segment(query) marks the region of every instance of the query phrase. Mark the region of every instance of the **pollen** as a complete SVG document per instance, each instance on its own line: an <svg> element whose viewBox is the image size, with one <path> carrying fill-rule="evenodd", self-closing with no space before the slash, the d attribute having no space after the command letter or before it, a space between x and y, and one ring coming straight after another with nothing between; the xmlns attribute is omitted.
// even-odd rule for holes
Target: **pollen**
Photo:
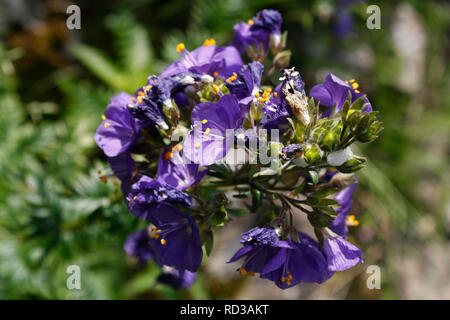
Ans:
<svg viewBox="0 0 450 320"><path fill-rule="evenodd" d="M165 245L167 243L165 239L161 239L160 241L161 245Z"/></svg>
<svg viewBox="0 0 450 320"><path fill-rule="evenodd" d="M359 88L359 84L355 82L355 83L352 84L352 88L356 90L357 89Z"/></svg>
<svg viewBox="0 0 450 320"><path fill-rule="evenodd" d="M172 158L173 157L173 153L169 151L167 151L164 155L164 157L163 155L164 160L168 160Z"/></svg>
<svg viewBox="0 0 450 320"><path fill-rule="evenodd" d="M135 196L134 195L133 200L136 200L137 198L137 196Z"/></svg>
<svg viewBox="0 0 450 320"><path fill-rule="evenodd" d="M249 26L253 25L254 23L253 19L249 19L247 22Z"/></svg>
<svg viewBox="0 0 450 320"><path fill-rule="evenodd" d="M350 82L352 84L356 82L356 80L355 79L351 79Z"/></svg>
<svg viewBox="0 0 450 320"><path fill-rule="evenodd" d="M203 46L206 46L215 45L216 43L215 39L211 38L206 40L205 40L203 44Z"/></svg>
<svg viewBox="0 0 450 320"><path fill-rule="evenodd" d="M179 53L185 50L185 45L184 43L180 43L176 46L176 50L178 54Z"/></svg>
<svg viewBox="0 0 450 320"><path fill-rule="evenodd" d="M247 273L247 271L242 267L240 267L239 270L241 274L242 275L246 275Z"/></svg>
<svg viewBox="0 0 450 320"><path fill-rule="evenodd" d="M101 176L100 179L104 184L106 184L108 180L107 176L105 175L103 176Z"/></svg>
<svg viewBox="0 0 450 320"><path fill-rule="evenodd" d="M219 93L220 90L218 86L217 85L213 85L213 90L217 93Z"/></svg>
<svg viewBox="0 0 450 320"><path fill-rule="evenodd" d="M205 132L203 133L206 135L208 135L210 131L210 128L206 128Z"/></svg>
<svg viewBox="0 0 450 320"><path fill-rule="evenodd" d="M260 96L259 92L256 92L255 95L256 98L259 98Z"/></svg>
<svg viewBox="0 0 450 320"><path fill-rule="evenodd" d="M232 76L230 76L227 80L226 78L226 82L230 83L231 82L237 79L237 75L234 71Z"/></svg>
<svg viewBox="0 0 450 320"><path fill-rule="evenodd" d="M181 144L177 144L171 147L172 151L181 151L183 148Z"/></svg>
<svg viewBox="0 0 450 320"><path fill-rule="evenodd" d="M104 115L101 116L102 120L106 120L106 116Z"/></svg>
<svg viewBox="0 0 450 320"><path fill-rule="evenodd" d="M201 144L200 143L196 143L195 146L195 148L199 148Z"/></svg>
<svg viewBox="0 0 450 320"><path fill-rule="evenodd" d="M107 128L111 125L107 122L105 122L104 125L105 128Z"/></svg>
<svg viewBox="0 0 450 320"><path fill-rule="evenodd" d="M219 71L215 71L213 74L213 75L216 79L219 73Z"/></svg>
<svg viewBox="0 0 450 320"><path fill-rule="evenodd" d="M350 215L347 217L346 224L348 226L355 226L355 227L359 225L359 221L357 220L356 219L354 215Z"/></svg>
<svg viewBox="0 0 450 320"><path fill-rule="evenodd" d="M274 92L273 94L276 99L278 96L277 92Z"/></svg>

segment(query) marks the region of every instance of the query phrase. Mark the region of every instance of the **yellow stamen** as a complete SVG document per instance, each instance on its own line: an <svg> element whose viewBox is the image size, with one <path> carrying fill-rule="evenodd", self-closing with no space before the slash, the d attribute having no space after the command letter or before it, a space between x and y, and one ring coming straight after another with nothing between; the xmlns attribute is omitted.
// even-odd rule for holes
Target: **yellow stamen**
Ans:
<svg viewBox="0 0 450 320"><path fill-rule="evenodd" d="M164 155L164 157L163 155L164 160L168 160L172 158L173 157L173 153L169 151L167 151Z"/></svg>
<svg viewBox="0 0 450 320"><path fill-rule="evenodd" d="M259 98L260 95L259 92L256 92L255 95L256 98Z"/></svg>
<svg viewBox="0 0 450 320"><path fill-rule="evenodd" d="M99 176L102 172L102 170L98 170L98 171Z"/></svg>
<svg viewBox="0 0 450 320"><path fill-rule="evenodd" d="M136 200L137 198L137 196L135 196L134 195L133 200Z"/></svg>
<svg viewBox="0 0 450 320"><path fill-rule="evenodd" d="M232 76L230 76L227 80L226 78L226 82L230 83L231 82L237 79L237 75L234 71Z"/></svg>
<svg viewBox="0 0 450 320"><path fill-rule="evenodd" d="M220 90L218 86L217 85L213 85L213 90L217 93L219 93Z"/></svg>
<svg viewBox="0 0 450 320"><path fill-rule="evenodd" d="M216 70L213 74L214 77L216 78L218 76L219 72L217 71Z"/></svg>
<svg viewBox="0 0 450 320"><path fill-rule="evenodd" d="M346 224L348 226L355 226L355 227L359 225L359 221L357 220L356 219L354 215L350 215L347 217Z"/></svg>
<svg viewBox="0 0 450 320"><path fill-rule="evenodd" d="M183 43L179 43L176 47L176 48L177 53L181 53L180 52L185 50L185 44Z"/></svg>
<svg viewBox="0 0 450 320"><path fill-rule="evenodd" d="M273 94L276 99L278 95L277 92L273 92L275 93Z"/></svg>
<svg viewBox="0 0 450 320"><path fill-rule="evenodd" d="M104 125L105 128L107 128L111 125L107 122L105 122Z"/></svg>
<svg viewBox="0 0 450 320"><path fill-rule="evenodd" d="M177 144L171 147L172 151L181 151L183 148L181 144Z"/></svg>
<svg viewBox="0 0 450 320"><path fill-rule="evenodd" d="M254 21L251 19L248 20L248 25L250 25L250 26L254 24Z"/></svg>
<svg viewBox="0 0 450 320"><path fill-rule="evenodd" d="M282 283L283 281L283 284L286 280L286 278L285 277L281 277L280 279Z"/></svg>
<svg viewBox="0 0 450 320"><path fill-rule="evenodd" d="M255 273L252 271L248 271L247 275L248 273L248 275L253 277L254 275L255 277Z"/></svg>
<svg viewBox="0 0 450 320"><path fill-rule="evenodd" d="M205 124L209 121L207 119L203 119L202 122L204 124Z"/></svg>
<svg viewBox="0 0 450 320"><path fill-rule="evenodd" d="M215 45L216 43L215 39L211 38L206 40L205 40L203 44L203 46L206 46Z"/></svg>
<svg viewBox="0 0 450 320"><path fill-rule="evenodd" d="M205 132L203 133L206 135L208 135L210 131L210 128L206 128Z"/></svg>
<svg viewBox="0 0 450 320"><path fill-rule="evenodd" d="M356 82L356 80L355 79L351 79L350 82L352 84Z"/></svg>
<svg viewBox="0 0 450 320"><path fill-rule="evenodd" d="M246 275L247 273L247 271L242 267L240 267L239 270L241 274L242 275Z"/></svg>
<svg viewBox="0 0 450 320"><path fill-rule="evenodd" d="M199 148L201 144L200 143L196 143L195 146L195 148Z"/></svg>
<svg viewBox="0 0 450 320"><path fill-rule="evenodd" d="M357 89L359 88L359 84L357 83L353 83L352 86L352 88L356 90Z"/></svg>
<svg viewBox="0 0 450 320"><path fill-rule="evenodd" d="M355 93L360 93L360 91L355 89Z"/></svg>
<svg viewBox="0 0 450 320"><path fill-rule="evenodd" d="M106 120L106 116L104 115L101 116L102 120Z"/></svg>
<svg viewBox="0 0 450 320"><path fill-rule="evenodd" d="M161 245L165 245L166 244L166 240L165 239L161 239L161 241L160 239Z"/></svg>

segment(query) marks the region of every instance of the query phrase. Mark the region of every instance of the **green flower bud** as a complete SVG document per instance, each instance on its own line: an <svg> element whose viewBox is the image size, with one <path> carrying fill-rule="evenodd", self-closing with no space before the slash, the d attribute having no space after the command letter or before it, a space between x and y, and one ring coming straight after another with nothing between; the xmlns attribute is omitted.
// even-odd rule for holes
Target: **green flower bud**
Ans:
<svg viewBox="0 0 450 320"><path fill-rule="evenodd" d="M278 69L283 69L289 66L290 64L291 52L290 50L287 50L277 53L273 60L273 65Z"/></svg>
<svg viewBox="0 0 450 320"><path fill-rule="evenodd" d="M320 148L324 150L325 151L332 151L336 145L338 141L338 135L335 131L329 130L324 134L324 135L320 143Z"/></svg>
<svg viewBox="0 0 450 320"><path fill-rule="evenodd" d="M305 161L311 164L316 162L320 160L322 151L319 149L317 145L314 145L305 151L304 155Z"/></svg>

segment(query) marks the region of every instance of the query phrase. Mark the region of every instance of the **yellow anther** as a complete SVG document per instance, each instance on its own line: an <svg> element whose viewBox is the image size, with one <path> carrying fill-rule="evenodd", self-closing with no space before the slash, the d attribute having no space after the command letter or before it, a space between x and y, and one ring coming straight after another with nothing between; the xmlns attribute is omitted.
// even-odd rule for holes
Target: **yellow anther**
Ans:
<svg viewBox="0 0 450 320"><path fill-rule="evenodd" d="M256 92L255 95L256 98L259 98L260 95L259 92Z"/></svg>
<svg viewBox="0 0 450 320"><path fill-rule="evenodd" d="M289 286L291 285L291 282L289 280L285 283Z"/></svg>
<svg viewBox="0 0 450 320"><path fill-rule="evenodd" d="M354 89L355 93L360 93L360 91L355 89L355 91Z"/></svg>
<svg viewBox="0 0 450 320"><path fill-rule="evenodd" d="M167 151L164 155L164 157L163 155L164 160L168 160L172 158L173 157L173 153L169 151Z"/></svg>
<svg viewBox="0 0 450 320"><path fill-rule="evenodd" d="M263 97L266 98L268 97L270 93L268 91L264 91L263 93Z"/></svg>
<svg viewBox="0 0 450 320"><path fill-rule="evenodd" d="M289 282L291 279L292 281L292 275L289 274L287 278Z"/></svg>
<svg viewBox="0 0 450 320"><path fill-rule="evenodd" d="M270 93L272 92L272 88L270 88L266 89L267 92Z"/></svg>
<svg viewBox="0 0 450 320"><path fill-rule="evenodd" d="M258 101L262 103L266 101L265 98L261 97L257 99L259 100Z"/></svg>
<svg viewBox="0 0 450 320"><path fill-rule="evenodd" d="M134 195L133 200L136 200L137 198L137 196L135 196Z"/></svg>
<svg viewBox="0 0 450 320"><path fill-rule="evenodd" d="M242 267L240 267L239 270L241 274L242 275L246 275L247 273L247 271Z"/></svg>
<svg viewBox="0 0 450 320"><path fill-rule="evenodd" d="M214 84L213 86L213 90L217 93L219 93L220 90L218 86Z"/></svg>
<svg viewBox="0 0 450 320"><path fill-rule="evenodd" d="M229 78L225 81L229 83L237 79L237 75L234 71L233 74L233 75L229 77Z"/></svg>
<svg viewBox="0 0 450 320"><path fill-rule="evenodd" d="M172 151L181 151L183 148L181 144L177 144L171 147Z"/></svg>
<svg viewBox="0 0 450 320"><path fill-rule="evenodd" d="M281 277L280 279L282 283L283 281L283 284L286 280L286 278L285 277Z"/></svg>
<svg viewBox="0 0 450 320"><path fill-rule="evenodd" d="M138 93L138 97L143 96L145 93L143 91L139 91Z"/></svg>
<svg viewBox="0 0 450 320"><path fill-rule="evenodd" d="M215 39L211 38L206 40L205 40L203 44L203 46L206 46L215 45L216 43Z"/></svg>
<svg viewBox="0 0 450 320"><path fill-rule="evenodd" d="M183 43L179 43L176 47L176 48L177 53L181 53L180 52L185 50L185 44Z"/></svg>
<svg viewBox="0 0 450 320"><path fill-rule="evenodd" d="M151 236L153 239L159 239L160 236L157 230L153 230L153 232Z"/></svg>
<svg viewBox="0 0 450 320"><path fill-rule="evenodd" d="M359 84L357 83L353 83L352 86L352 88L356 90L357 89L359 88Z"/></svg>
<svg viewBox="0 0 450 320"><path fill-rule="evenodd" d="M106 120L106 116L104 115L101 116L102 120Z"/></svg>
<svg viewBox="0 0 450 320"><path fill-rule="evenodd" d="M131 97L130 100L134 102L136 101L136 98L135 97Z"/></svg>
<svg viewBox="0 0 450 320"><path fill-rule="evenodd" d="M348 84L350 82L346 80L345 83Z"/></svg>
<svg viewBox="0 0 450 320"><path fill-rule="evenodd" d="M309 97L305 96L306 101L309 101Z"/></svg>
<svg viewBox="0 0 450 320"><path fill-rule="evenodd" d="M207 119L203 119L202 122L204 124L205 124L209 121Z"/></svg>
<svg viewBox="0 0 450 320"><path fill-rule="evenodd" d="M275 93L273 94L276 99L278 95L277 92L273 92Z"/></svg>
<svg viewBox="0 0 450 320"><path fill-rule="evenodd" d="M254 23L253 19L249 19L248 21L248 25L250 25L250 26L254 24Z"/></svg>
<svg viewBox="0 0 450 320"><path fill-rule="evenodd" d="M200 143L196 143L195 146L195 148L199 148L201 144Z"/></svg>
<svg viewBox="0 0 450 320"><path fill-rule="evenodd" d="M350 215L347 217L346 224L348 226L355 226L355 227L359 225L359 221L357 220L356 219L354 215Z"/></svg>
<svg viewBox="0 0 450 320"><path fill-rule="evenodd" d="M111 125L107 122L105 122L104 125L105 128L107 128Z"/></svg>
<svg viewBox="0 0 450 320"><path fill-rule="evenodd" d="M254 275L255 277L255 273L252 271L248 271L247 275L248 273L248 275L253 277Z"/></svg>
<svg viewBox="0 0 450 320"><path fill-rule="evenodd" d="M205 132L203 133L206 135L208 135L210 131L210 128L206 128Z"/></svg>
<svg viewBox="0 0 450 320"><path fill-rule="evenodd" d="M166 240L165 239L161 239L160 241L161 245L165 245L166 244Z"/></svg>
<svg viewBox="0 0 450 320"><path fill-rule="evenodd" d="M216 70L213 74L214 77L216 78L218 76L219 72L217 71Z"/></svg>
<svg viewBox="0 0 450 320"><path fill-rule="evenodd" d="M356 82L356 80L355 79L351 79L350 82L352 84Z"/></svg>
<svg viewBox="0 0 450 320"><path fill-rule="evenodd" d="M105 184L106 184L108 180L107 176L103 175L105 176L100 177L100 180Z"/></svg>

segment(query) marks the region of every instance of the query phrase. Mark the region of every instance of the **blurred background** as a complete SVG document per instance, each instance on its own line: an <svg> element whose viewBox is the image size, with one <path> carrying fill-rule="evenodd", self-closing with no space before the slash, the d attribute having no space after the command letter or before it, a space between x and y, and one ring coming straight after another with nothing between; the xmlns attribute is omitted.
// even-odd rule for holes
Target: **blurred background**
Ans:
<svg viewBox="0 0 450 320"><path fill-rule="evenodd" d="M0 299L387 299L450 299L450 87L449 66L450 6L447 1L440 1L260 0L195 0L129 0L74 1L81 8L81 30L68 30L66 8L74 2L62 0L56 1L0 0ZM145 83L148 74L158 73L169 63L177 59L176 44L183 41L190 50L202 44L205 39L214 37L219 45L228 44L234 33L232 27L236 22L248 19L263 8L277 9L283 14L283 29L289 31L287 48L293 51L291 63L301 74L309 90L312 86L323 81L329 71L344 79L356 78L383 120L385 129L378 140L368 145L360 145L360 151L370 159L368 166L357 174L360 183L354 196L355 201L352 211L361 223L359 227L351 229L350 239L364 250L365 263L337 275L322 285L302 284L284 291L264 279L238 276L237 266L224 263L240 245L235 239L251 225L252 217L236 218L224 230L216 229L215 247L210 258L203 265L196 284L188 290L178 291L154 282L160 271L153 263L140 267L134 259L126 256L122 248L127 235L140 227L140 222L127 212L117 181L110 179L105 185L99 178L98 170L108 171L104 155L92 139L110 97L122 90L132 93ZM381 30L369 30L366 26L368 4L377 4L381 10ZM66 268L74 264L81 267L81 290L68 290ZM381 290L369 290L366 285L368 265L378 265L381 270Z"/></svg>

